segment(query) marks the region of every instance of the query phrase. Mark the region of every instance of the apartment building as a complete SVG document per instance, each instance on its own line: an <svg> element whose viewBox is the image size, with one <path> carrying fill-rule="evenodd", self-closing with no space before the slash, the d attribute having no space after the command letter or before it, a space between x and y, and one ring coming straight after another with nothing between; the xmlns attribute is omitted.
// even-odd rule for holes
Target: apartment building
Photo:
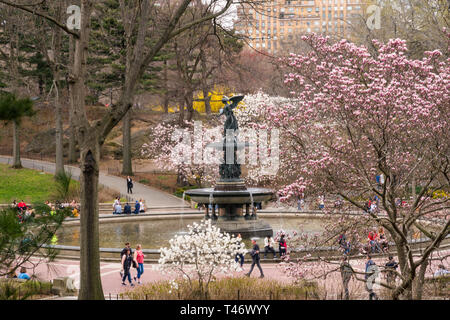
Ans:
<svg viewBox="0 0 450 320"><path fill-rule="evenodd" d="M295 45L295 41L302 35L310 33L332 34L338 36L344 37L349 33L351 25L347 24L363 14L363 0L261 0L252 5L244 4L238 8L237 14L237 18L234 25L237 33L246 39L248 45L256 49L273 54L283 51L284 49L288 49L289 45Z"/></svg>

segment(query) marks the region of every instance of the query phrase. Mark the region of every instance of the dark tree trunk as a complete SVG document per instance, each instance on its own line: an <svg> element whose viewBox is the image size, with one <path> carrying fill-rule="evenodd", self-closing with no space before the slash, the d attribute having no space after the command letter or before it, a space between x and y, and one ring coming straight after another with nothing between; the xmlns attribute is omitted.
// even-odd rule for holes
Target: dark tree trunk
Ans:
<svg viewBox="0 0 450 320"><path fill-rule="evenodd" d="M56 91L55 104L55 112L56 121L55 128L56 133L55 135L56 141L55 164L55 174L64 173L63 145L63 135L62 112L62 107L60 103L58 87L56 81L54 82Z"/></svg>
<svg viewBox="0 0 450 320"><path fill-rule="evenodd" d="M99 163L100 147L96 141L95 135L84 144L81 153L81 190L80 231L81 235L80 256L80 281L81 285L78 299L83 300L103 300L104 296L101 282L100 263L99 240L98 198Z"/></svg>
<svg viewBox="0 0 450 320"><path fill-rule="evenodd" d="M122 174L125 175L133 175L132 166L131 143L131 108L125 115L123 119L123 155L123 161Z"/></svg>
<svg viewBox="0 0 450 320"><path fill-rule="evenodd" d="M207 115L211 114L211 107L209 94L209 90L205 85L202 90L203 92L204 99L205 105L205 111Z"/></svg>
<svg viewBox="0 0 450 320"><path fill-rule="evenodd" d="M69 125L69 138L68 159L68 163L77 163L76 142L76 134L74 116L74 101L72 95L70 91L70 84L69 87ZM74 41L71 36L69 39L69 58L70 70L74 69L73 68L74 51L75 51L74 45Z"/></svg>
<svg viewBox="0 0 450 320"><path fill-rule="evenodd" d="M169 95L168 76L168 62L166 59L164 62L164 80L163 78L165 89L164 96L164 100L163 104L164 108L164 113L168 114L169 110L169 100L170 102Z"/></svg>
<svg viewBox="0 0 450 320"><path fill-rule="evenodd" d="M13 163L12 167L17 169L22 168L20 156L20 126L18 122L14 120L13 123Z"/></svg>

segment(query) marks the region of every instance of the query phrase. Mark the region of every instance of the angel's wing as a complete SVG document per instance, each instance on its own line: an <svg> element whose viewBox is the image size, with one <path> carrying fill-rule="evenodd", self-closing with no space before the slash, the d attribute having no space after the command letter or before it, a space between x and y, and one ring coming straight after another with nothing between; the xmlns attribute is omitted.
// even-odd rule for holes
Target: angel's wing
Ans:
<svg viewBox="0 0 450 320"><path fill-rule="evenodd" d="M232 108L235 108L238 104L239 102L243 100L244 96L245 95L238 95L234 96L228 99L231 101L232 101Z"/></svg>

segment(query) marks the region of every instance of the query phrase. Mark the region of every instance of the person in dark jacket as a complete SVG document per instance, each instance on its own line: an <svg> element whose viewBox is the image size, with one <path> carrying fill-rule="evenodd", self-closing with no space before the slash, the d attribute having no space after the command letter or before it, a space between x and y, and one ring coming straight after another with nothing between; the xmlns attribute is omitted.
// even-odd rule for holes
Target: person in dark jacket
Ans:
<svg viewBox="0 0 450 320"><path fill-rule="evenodd" d="M132 212L135 214L139 214L140 210L140 205L139 201L136 200L135 206L135 210Z"/></svg>
<svg viewBox="0 0 450 320"><path fill-rule="evenodd" d="M264 278L263 270L262 269L260 263L260 250L259 245L255 242L257 241L253 239L252 241L253 247L252 251L250 253L252 257L252 263L251 267L249 271L246 275L248 277L250 277L251 274L255 265L256 264L260 271L260 278Z"/></svg>
<svg viewBox="0 0 450 320"><path fill-rule="evenodd" d="M344 254L340 267L340 271L345 295L344 299L349 301L349 292L348 285L354 273L354 271L350 264L348 260L348 256Z"/></svg>
<svg viewBox="0 0 450 320"><path fill-rule="evenodd" d="M126 202L126 206L125 204L123 212L125 214L131 214L131 207L128 202L127 204Z"/></svg>
<svg viewBox="0 0 450 320"><path fill-rule="evenodd" d="M393 256L389 256L389 260L388 261L385 265L385 267L387 271L386 276L386 280L389 285L391 285L395 283L396 277L396 270L398 267L398 263L394 260Z"/></svg>
<svg viewBox="0 0 450 320"><path fill-rule="evenodd" d="M133 183L131 178L130 177L129 175L127 178L127 193L131 193L132 194Z"/></svg>
<svg viewBox="0 0 450 320"><path fill-rule="evenodd" d="M366 289L368 291L370 300L378 300L378 298L376 294L373 290L373 285L377 276L377 268L376 263L372 260L370 255L368 255L367 258L365 271Z"/></svg>
<svg viewBox="0 0 450 320"><path fill-rule="evenodd" d="M122 257L122 265L124 273L123 277L122 278L122 285L126 285L125 281L127 277L131 286L134 286L133 282L132 284L130 269L132 265L133 260L133 256L131 253L131 249L127 249L126 254L125 253Z"/></svg>

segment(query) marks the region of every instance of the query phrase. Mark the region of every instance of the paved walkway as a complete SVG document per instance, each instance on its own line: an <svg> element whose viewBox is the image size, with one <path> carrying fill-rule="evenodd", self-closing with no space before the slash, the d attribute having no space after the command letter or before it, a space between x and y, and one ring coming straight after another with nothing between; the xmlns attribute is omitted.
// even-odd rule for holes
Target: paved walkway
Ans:
<svg viewBox="0 0 450 320"><path fill-rule="evenodd" d="M188 206L188 203L173 195L164 192L155 188L150 187L137 182L133 182L133 194L129 196L135 200L144 199L147 207L178 207L182 208ZM99 183L107 187L119 191L122 195L127 195L127 186L126 179L120 177L108 175L108 174L100 170ZM40 170L49 173L54 174L55 170L55 164L50 162L44 161L25 159L21 158L21 162L23 167L31 169ZM78 167L65 165L66 170L72 173L72 179L79 180L81 169ZM8 164L12 164L12 157L4 156L0 156L0 163Z"/></svg>
<svg viewBox="0 0 450 320"><path fill-rule="evenodd" d="M341 276L339 271L328 273L329 272L336 269L339 265L328 264L317 262L308 262L302 267L308 279L317 281L323 293L327 293L327 299L340 299L342 288ZM39 263L34 270L28 270L30 274L34 273L40 280L50 280L59 277L68 276L73 278L75 286L79 289L79 261L67 260L58 260L48 264L43 262ZM105 298L117 299L117 295L133 288L127 282L127 286L122 286L120 275L121 266L119 262L115 263L101 262L100 271ZM288 283L292 281L283 271L283 266L279 263L263 263L262 266L265 276L261 281L270 280L276 280L284 283ZM158 270L154 270L152 264L145 264L144 271L141 280L142 284L146 284L157 281L172 279L172 276ZM352 299L368 299L368 294L365 289L363 282L352 279L349 285ZM427 271L427 277L432 277L433 273L437 270L437 265L443 263L448 269L450 250L445 250L439 253L435 253L434 257L439 256L444 258L444 261L433 260ZM350 262L355 271L364 272L366 259L363 258L359 259L352 259ZM246 260L243 271L218 276L221 277L243 277L245 273L249 271L251 260ZM386 262L386 257L373 259L378 266L383 266ZM259 270L255 267L252 273L251 277L259 277ZM379 285L374 288L376 292L380 292L381 288ZM136 271L132 268L132 277L136 276ZM36 263L39 258L32 258ZM365 275L358 275L362 279ZM327 273L326 279L322 276ZM384 283L384 276L381 276Z"/></svg>

